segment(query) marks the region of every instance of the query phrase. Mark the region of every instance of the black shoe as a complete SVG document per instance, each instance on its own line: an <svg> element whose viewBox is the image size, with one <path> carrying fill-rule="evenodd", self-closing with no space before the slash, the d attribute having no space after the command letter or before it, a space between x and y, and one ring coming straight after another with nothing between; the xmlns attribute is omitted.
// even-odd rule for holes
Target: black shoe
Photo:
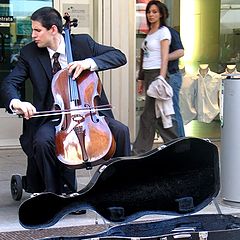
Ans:
<svg viewBox="0 0 240 240"><path fill-rule="evenodd" d="M86 214L86 210L79 210L77 211L72 212L69 214L76 215L81 215Z"/></svg>

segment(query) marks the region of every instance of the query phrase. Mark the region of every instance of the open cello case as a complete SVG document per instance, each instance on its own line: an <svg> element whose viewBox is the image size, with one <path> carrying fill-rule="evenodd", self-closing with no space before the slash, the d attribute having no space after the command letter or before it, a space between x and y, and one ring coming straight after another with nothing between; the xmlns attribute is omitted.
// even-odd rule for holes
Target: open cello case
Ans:
<svg viewBox="0 0 240 240"><path fill-rule="evenodd" d="M29 229L49 227L55 224L64 216L73 211L88 209L95 211L105 219L115 225L107 230L93 235L73 237L58 237L50 239L160 239L164 240L179 239L212 240L240 240L240 219L231 215L215 214L196 214L202 209L215 200L220 190L219 167L219 159L217 147L207 140L196 138L180 138L140 156L118 158L112 159L99 166L89 183L75 195L65 196L59 196L52 193L42 193L29 199L22 203L19 209L19 220L22 226ZM133 220L150 214L172 215L168 220L142 222Z"/></svg>

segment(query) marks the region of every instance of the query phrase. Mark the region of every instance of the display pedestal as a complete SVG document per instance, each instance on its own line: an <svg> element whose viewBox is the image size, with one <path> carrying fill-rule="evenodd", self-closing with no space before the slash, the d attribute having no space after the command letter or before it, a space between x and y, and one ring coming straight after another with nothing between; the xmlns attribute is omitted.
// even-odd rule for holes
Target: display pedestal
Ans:
<svg viewBox="0 0 240 240"><path fill-rule="evenodd" d="M233 78L229 76L223 80L222 105L221 132L221 150L220 154L221 166L221 196L224 203L235 206L238 205L240 206L240 78Z"/></svg>

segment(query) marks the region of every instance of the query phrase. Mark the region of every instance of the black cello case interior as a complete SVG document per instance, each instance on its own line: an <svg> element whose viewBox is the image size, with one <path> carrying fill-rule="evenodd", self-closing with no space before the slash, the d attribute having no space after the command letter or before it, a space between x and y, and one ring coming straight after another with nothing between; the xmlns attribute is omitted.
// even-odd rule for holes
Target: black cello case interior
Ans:
<svg viewBox="0 0 240 240"><path fill-rule="evenodd" d="M97 234L73 237L59 236L50 239L148 239L158 239L162 240L179 239L214 240L240 240L240 219L231 215L217 214L196 214L202 209L215 200L220 191L219 160L218 149L214 144L207 140L189 137L187 138L180 138L159 147L143 155L111 159L99 167L86 187L81 190L76 194L69 196L61 196L51 193L42 193L23 202L19 209L19 221L22 226L28 229L42 228L51 226L58 222L62 217L74 211L85 209L89 209L96 212L108 221L114 223L113 227ZM133 221L149 214L169 215L169 219L157 221Z"/></svg>

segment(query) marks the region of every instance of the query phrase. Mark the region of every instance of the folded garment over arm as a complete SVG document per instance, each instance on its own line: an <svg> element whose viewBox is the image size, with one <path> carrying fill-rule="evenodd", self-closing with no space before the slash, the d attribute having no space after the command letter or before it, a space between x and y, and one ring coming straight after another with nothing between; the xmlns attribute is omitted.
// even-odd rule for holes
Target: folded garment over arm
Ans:
<svg viewBox="0 0 240 240"><path fill-rule="evenodd" d="M173 92L172 88L162 76L158 76L150 85L147 91L147 95L151 97L155 98L155 108L156 118L162 117L162 120L164 128L169 128L173 126L172 121L171 114L172 116L175 112L174 111L172 98L173 96Z"/></svg>

